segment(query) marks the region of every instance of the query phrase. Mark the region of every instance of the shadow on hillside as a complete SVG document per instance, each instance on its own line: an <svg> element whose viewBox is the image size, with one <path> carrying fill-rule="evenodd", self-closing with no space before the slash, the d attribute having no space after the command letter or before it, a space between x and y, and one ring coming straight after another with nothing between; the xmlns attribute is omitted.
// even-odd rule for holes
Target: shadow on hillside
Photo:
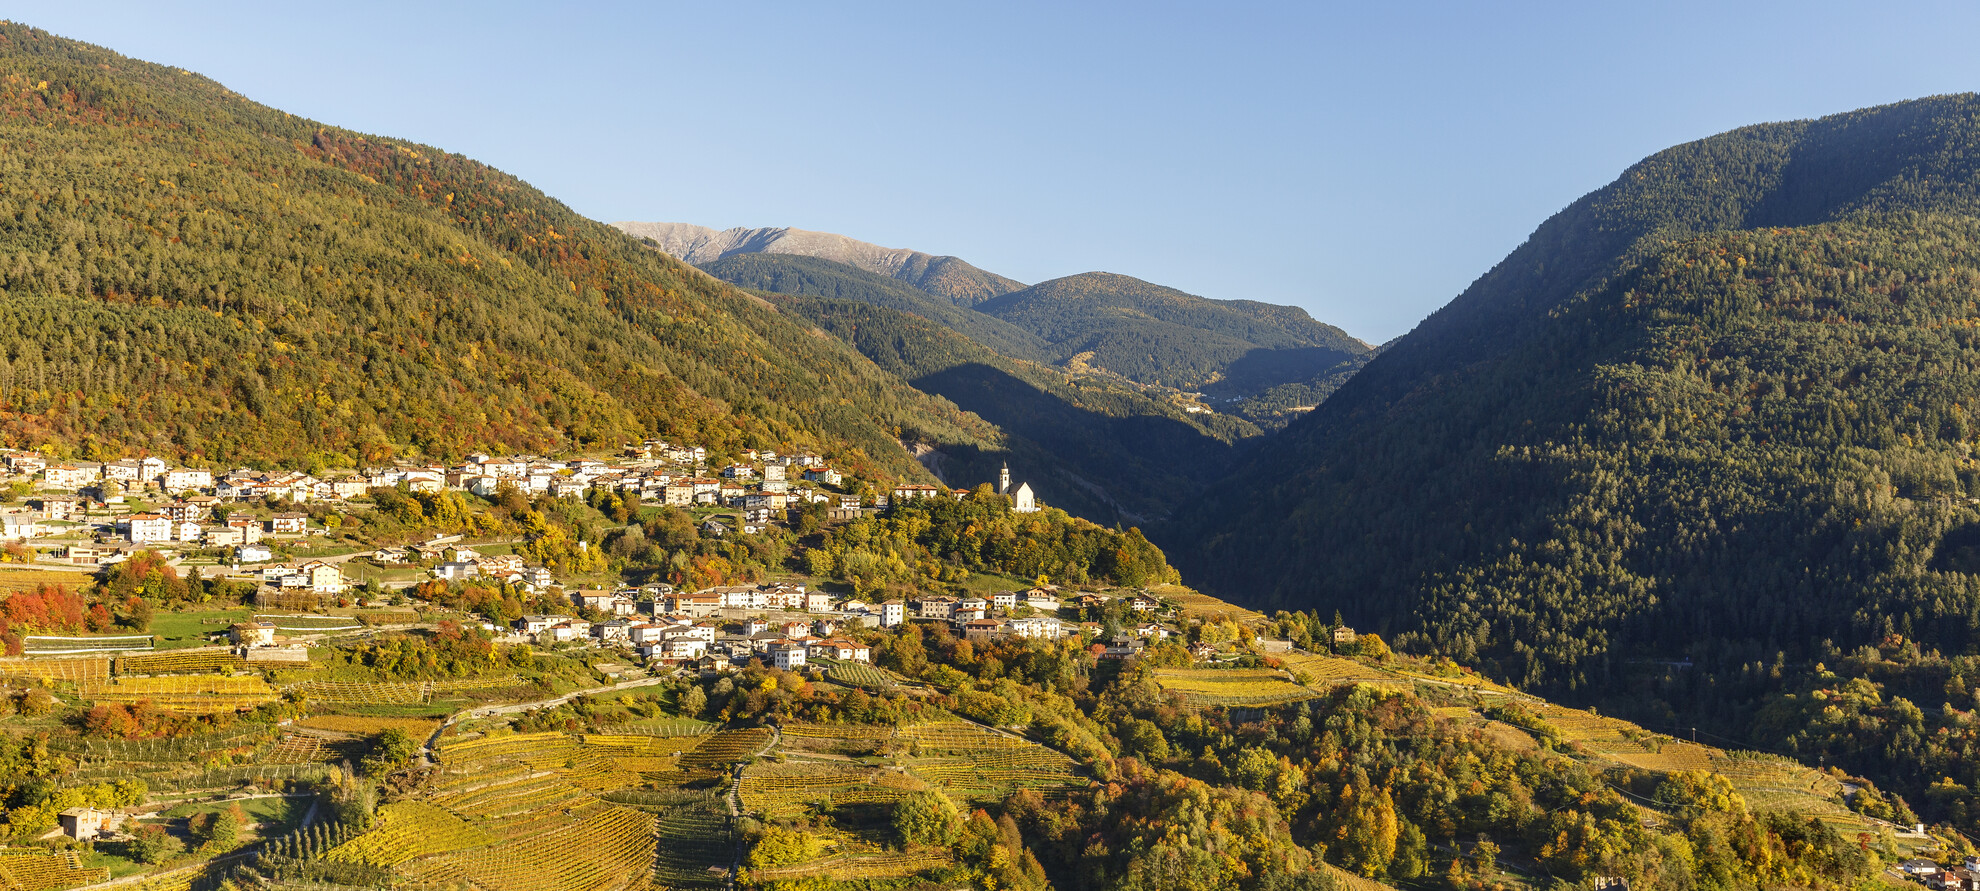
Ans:
<svg viewBox="0 0 1980 891"><path fill-rule="evenodd" d="M1217 383L1204 388L1204 393L1212 395L1248 395L1288 383L1304 383L1353 369L1361 363L1361 357L1343 351L1320 347L1299 347L1295 348L1259 348L1251 350L1225 368L1222 377Z"/></svg>
<svg viewBox="0 0 1980 891"><path fill-rule="evenodd" d="M948 455L947 482L956 488L996 479L1000 463L1010 460L1015 481L1029 481L1041 499L1100 522L1111 520L1111 514L1073 508L1074 504L1096 505L1110 501L1129 514L1166 515L1177 503L1229 470L1234 448L1180 421L1162 417L1138 416L1117 417L1081 408L992 366L970 362L910 381L919 390L944 397L993 423L1024 442L1014 442L1009 452L958 450ZM1081 486L1070 477L1086 481L1091 487Z"/></svg>

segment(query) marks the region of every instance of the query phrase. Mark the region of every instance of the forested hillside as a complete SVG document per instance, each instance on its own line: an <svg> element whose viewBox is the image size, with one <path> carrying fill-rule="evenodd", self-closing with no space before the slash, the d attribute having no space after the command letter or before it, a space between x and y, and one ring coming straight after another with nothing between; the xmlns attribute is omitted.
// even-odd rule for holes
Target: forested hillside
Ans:
<svg viewBox="0 0 1980 891"><path fill-rule="evenodd" d="M567 208L511 176L437 149L343 131L255 104L206 79L15 25L0 26L0 171L0 328L0 433L15 443L72 449L87 456L149 452L214 463L259 460L347 464L484 449L543 451L600 446L657 434L735 450L751 443L809 445L881 474L921 475L894 437L986 446L997 441L992 428L887 376L843 344Z"/></svg>
<svg viewBox="0 0 1980 891"><path fill-rule="evenodd" d="M1049 340L1056 360L1104 370L1138 382L1204 392L1228 398L1249 395L1280 384L1313 382L1352 366L1370 347L1332 326L1316 322L1298 308L1239 300L1210 300L1126 276L1095 272L1055 279L981 303L976 308Z"/></svg>
<svg viewBox="0 0 1980 891"><path fill-rule="evenodd" d="M913 314L963 335L1006 357L1047 362L1049 344L1038 336L998 318L964 308L887 277L830 260L791 254L743 253L700 265L704 272L742 288L777 293L857 301Z"/></svg>
<svg viewBox="0 0 1980 891"><path fill-rule="evenodd" d="M1097 522L1143 523L1166 516L1229 466L1239 442L1260 433L1255 426L1228 416L1185 412L1130 385L1102 377L1070 377L1047 367L1002 356L965 336L921 317L853 300L781 297L793 311L852 344L882 368L993 423L1007 435L1000 451L966 447L942 449L939 466L944 479L958 488L996 479L1001 464L1008 461L1015 481L1029 481L1043 501Z"/></svg>
<svg viewBox="0 0 1980 891"><path fill-rule="evenodd" d="M1263 447L1162 540L1188 578L1251 603L1339 609L1351 623L1394 631L1400 645L1477 661L1522 684L1592 698L1609 695L1653 718L1725 708L1731 680L1773 664L1774 690L1826 653L1895 640L1962 654L1980 642L1980 565L1973 558L1980 479L1969 416L1980 395L1980 219L1980 99L1967 95L1910 102L1812 121L1751 127L1661 152L1548 221L1520 249L1356 376L1318 410ZM1672 671L1654 703L1623 694ZM1738 695L1768 695L1765 681Z"/></svg>

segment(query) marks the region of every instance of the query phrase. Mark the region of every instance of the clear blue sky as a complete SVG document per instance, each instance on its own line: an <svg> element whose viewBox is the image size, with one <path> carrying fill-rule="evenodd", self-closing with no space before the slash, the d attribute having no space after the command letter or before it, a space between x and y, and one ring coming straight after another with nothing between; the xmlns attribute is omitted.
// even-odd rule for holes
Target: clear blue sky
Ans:
<svg viewBox="0 0 1980 891"><path fill-rule="evenodd" d="M1358 3L1208 4L657 2L592 3L175 3L67 1L0 5L0 15L140 58L199 71L260 102L336 125L430 143L508 169L595 219L683 221L718 227L780 225L837 232L883 245L952 254L1027 283L1093 269L1124 273L1208 296L1295 304L1372 342L1402 334L1516 246L1543 219L1649 152L1748 123L1808 117L1913 97L1980 88L1980 5L1777 3Z"/></svg>

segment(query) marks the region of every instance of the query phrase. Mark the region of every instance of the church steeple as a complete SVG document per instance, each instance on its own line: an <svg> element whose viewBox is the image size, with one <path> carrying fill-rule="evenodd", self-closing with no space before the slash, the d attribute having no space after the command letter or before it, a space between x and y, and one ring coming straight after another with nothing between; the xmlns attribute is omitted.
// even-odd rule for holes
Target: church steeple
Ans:
<svg viewBox="0 0 1980 891"><path fill-rule="evenodd" d="M1003 464L1000 474L998 489L998 494L1009 494L1011 483L1011 477L1007 462Z"/></svg>

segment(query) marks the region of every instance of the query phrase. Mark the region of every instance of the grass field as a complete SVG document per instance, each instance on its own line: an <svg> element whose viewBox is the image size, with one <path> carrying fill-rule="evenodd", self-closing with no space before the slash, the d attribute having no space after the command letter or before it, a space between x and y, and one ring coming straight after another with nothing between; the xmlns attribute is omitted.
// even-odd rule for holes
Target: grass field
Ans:
<svg viewBox="0 0 1980 891"><path fill-rule="evenodd" d="M247 609L161 612L154 615L150 631L158 637L158 648L165 649L207 645L209 635L224 634L232 624L246 621L253 611Z"/></svg>

